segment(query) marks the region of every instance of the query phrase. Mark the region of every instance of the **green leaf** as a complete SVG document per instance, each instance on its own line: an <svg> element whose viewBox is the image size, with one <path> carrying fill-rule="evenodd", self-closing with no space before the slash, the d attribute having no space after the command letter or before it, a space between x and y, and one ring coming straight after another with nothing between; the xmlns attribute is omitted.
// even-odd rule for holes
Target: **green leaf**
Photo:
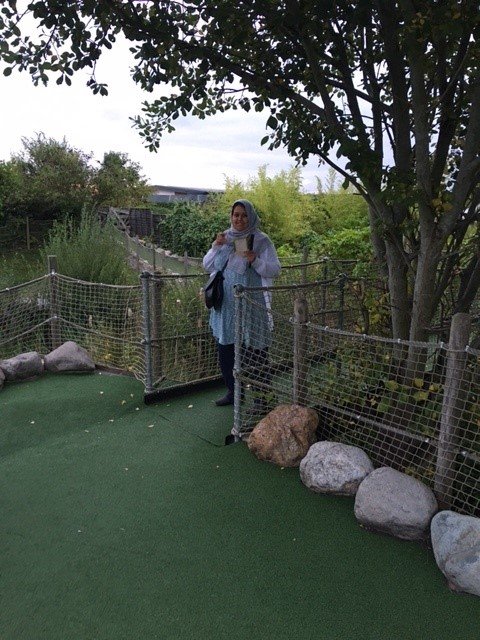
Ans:
<svg viewBox="0 0 480 640"><path fill-rule="evenodd" d="M417 402L422 402L428 400L429 395L429 391L417 391L413 396L414 400Z"/></svg>
<svg viewBox="0 0 480 640"><path fill-rule="evenodd" d="M272 114L268 119L266 125L268 127L274 129L277 127L277 119Z"/></svg>

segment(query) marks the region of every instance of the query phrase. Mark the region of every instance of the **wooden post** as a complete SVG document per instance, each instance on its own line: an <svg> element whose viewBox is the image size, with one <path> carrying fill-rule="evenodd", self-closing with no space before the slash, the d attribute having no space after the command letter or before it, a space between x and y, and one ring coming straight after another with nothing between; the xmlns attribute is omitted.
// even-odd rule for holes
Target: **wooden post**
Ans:
<svg viewBox="0 0 480 640"><path fill-rule="evenodd" d="M467 356L465 349L469 341L471 322L469 314L465 313L456 313L452 319L447 355L447 364L438 443L437 460L434 483L434 489L439 500L444 503L450 505L452 497L452 487L455 476L455 469L456 449L458 441L458 429L466 392L463 377Z"/></svg>
<svg viewBox="0 0 480 640"><path fill-rule="evenodd" d="M321 290L321 304L324 311L327 309L327 286L326 281L328 280L329 270L328 259L324 257L322 266L323 270L322 276L323 282ZM325 324L325 314L323 314L323 320L322 324Z"/></svg>
<svg viewBox="0 0 480 640"><path fill-rule="evenodd" d="M151 241L152 260L152 268L154 274L156 271L156 248L154 243L152 242Z"/></svg>
<svg viewBox="0 0 480 640"><path fill-rule="evenodd" d="M162 295L163 281L161 278L161 272L156 271L152 280L152 332L151 336L152 344L152 371L153 385L159 382L163 377L162 344L161 340L162 334Z"/></svg>
<svg viewBox="0 0 480 640"><path fill-rule="evenodd" d="M308 393L306 385L307 379L307 366L306 359L308 331L306 324L308 321L308 307L307 300L303 297L296 297L294 304L294 333L293 376L293 403L302 405L305 404Z"/></svg>
<svg viewBox="0 0 480 640"><path fill-rule="evenodd" d="M188 273L188 253L186 250L184 253L184 260L183 258L184 266L184 274L187 275Z"/></svg>
<svg viewBox="0 0 480 640"><path fill-rule="evenodd" d="M343 273L339 281L339 306L338 325L338 329L343 330L344 326L345 297L345 285L347 278Z"/></svg>
<svg viewBox="0 0 480 640"><path fill-rule="evenodd" d="M143 326L143 338L142 343L144 347L145 367L145 391L147 394L154 391L154 383L152 361L152 333L151 310L151 290L150 286L152 274L144 270L140 275L141 286L142 290L142 304Z"/></svg>
<svg viewBox="0 0 480 640"><path fill-rule="evenodd" d="M47 257L48 265L48 272L50 279L50 332L51 350L55 349L61 344L60 337L60 329L58 315L58 293L57 270L57 260L56 256L50 255Z"/></svg>

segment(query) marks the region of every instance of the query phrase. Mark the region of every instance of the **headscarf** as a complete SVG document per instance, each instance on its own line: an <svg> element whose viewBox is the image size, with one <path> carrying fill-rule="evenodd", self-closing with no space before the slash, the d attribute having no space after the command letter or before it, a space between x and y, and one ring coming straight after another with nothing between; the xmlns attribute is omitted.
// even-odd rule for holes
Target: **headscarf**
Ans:
<svg viewBox="0 0 480 640"><path fill-rule="evenodd" d="M248 227L243 231L238 231L234 229L232 225L225 232L228 242L232 242L236 239L242 238L253 234L257 231L260 221L254 207L250 201L243 199L239 199L232 204L231 214L236 205L240 205L244 207L248 217Z"/></svg>

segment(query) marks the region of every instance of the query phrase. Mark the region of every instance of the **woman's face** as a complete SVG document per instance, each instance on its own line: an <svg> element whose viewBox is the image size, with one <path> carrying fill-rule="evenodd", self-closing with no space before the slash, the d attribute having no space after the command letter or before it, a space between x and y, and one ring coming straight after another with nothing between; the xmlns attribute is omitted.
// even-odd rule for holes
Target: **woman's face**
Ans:
<svg viewBox="0 0 480 640"><path fill-rule="evenodd" d="M235 205L231 215L231 219L232 225L235 231L245 231L248 227L248 217L247 213L245 209L242 205Z"/></svg>

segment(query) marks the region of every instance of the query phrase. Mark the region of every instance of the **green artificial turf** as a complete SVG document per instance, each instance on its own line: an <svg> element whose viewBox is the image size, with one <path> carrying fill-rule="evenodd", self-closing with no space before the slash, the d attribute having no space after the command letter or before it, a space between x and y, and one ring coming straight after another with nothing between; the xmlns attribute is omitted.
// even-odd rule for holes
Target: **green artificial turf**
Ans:
<svg viewBox="0 0 480 640"><path fill-rule="evenodd" d="M0 639L5 640L122 640L231 638L286 639L411 639L477 639L480 635L480 598L451 594L429 551L416 544L366 532L354 521L353 500L316 495L300 484L297 469L282 469L255 459L243 443L225 447L216 446L231 427L232 410L214 407L215 392L182 397L147 407L142 404L142 386L132 379L96 375L92 376L46 376L36 381L7 386L0 394L1 476L0 561Z"/></svg>

